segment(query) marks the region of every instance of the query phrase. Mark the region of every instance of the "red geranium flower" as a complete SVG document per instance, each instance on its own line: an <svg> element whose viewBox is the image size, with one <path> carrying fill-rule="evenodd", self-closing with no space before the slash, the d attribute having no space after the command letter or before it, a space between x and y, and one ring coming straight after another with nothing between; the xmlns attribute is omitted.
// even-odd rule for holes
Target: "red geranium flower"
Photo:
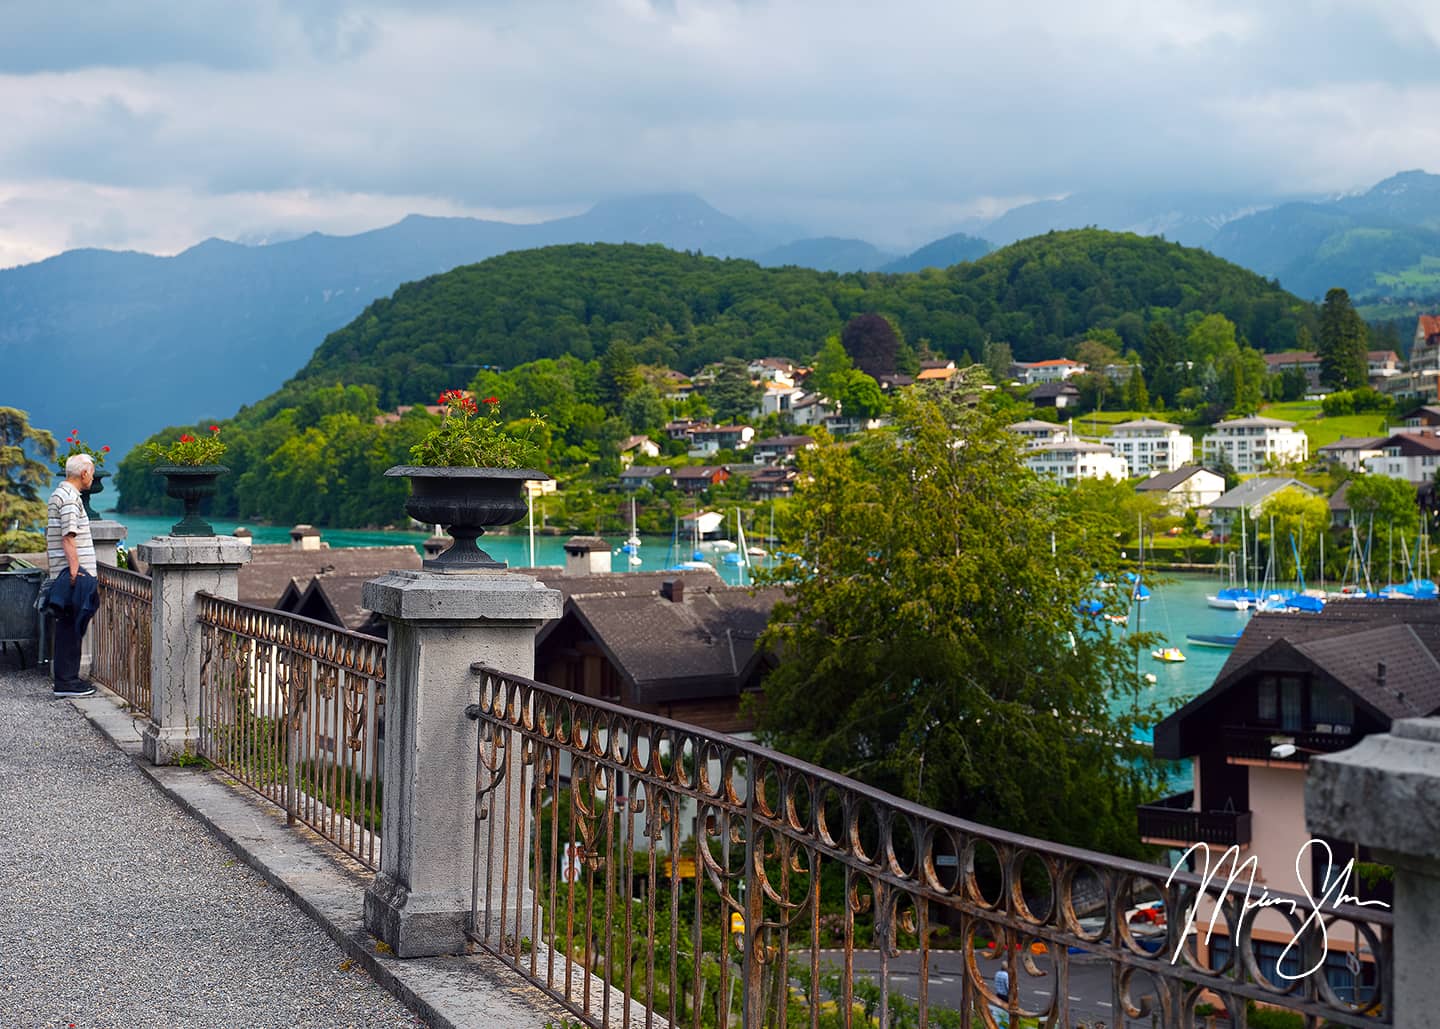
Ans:
<svg viewBox="0 0 1440 1029"><path fill-rule="evenodd" d="M106 446L102 446L101 451L103 453L107 453L111 450L108 445L104 445Z"/></svg>
<svg viewBox="0 0 1440 1029"><path fill-rule="evenodd" d="M499 403L498 397L493 396L485 398L484 403L488 405L495 405Z"/></svg>
<svg viewBox="0 0 1440 1029"><path fill-rule="evenodd" d="M193 442L196 438L192 436L187 434L182 434L180 440L182 443L187 442Z"/></svg>
<svg viewBox="0 0 1440 1029"><path fill-rule="evenodd" d="M221 430L218 425L211 425L209 430L213 433L217 433Z"/></svg>

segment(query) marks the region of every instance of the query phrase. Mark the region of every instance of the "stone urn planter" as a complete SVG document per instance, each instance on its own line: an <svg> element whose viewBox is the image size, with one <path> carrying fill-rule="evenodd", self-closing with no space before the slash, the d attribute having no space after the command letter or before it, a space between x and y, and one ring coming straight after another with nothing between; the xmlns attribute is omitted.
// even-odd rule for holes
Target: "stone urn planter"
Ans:
<svg viewBox="0 0 1440 1029"><path fill-rule="evenodd" d="M88 517L93 520L99 520L99 516L94 510L91 504L91 496L104 491L103 479L110 476L110 472L95 469L91 486L87 489L80 491L84 509Z"/></svg>
<svg viewBox="0 0 1440 1029"><path fill-rule="evenodd" d="M184 515L172 528L171 536L216 536L215 531L211 525L200 513L201 502L216 493L218 476L229 471L227 467L219 465L156 465L154 473L165 477L165 494L182 502Z"/></svg>
<svg viewBox="0 0 1440 1029"><path fill-rule="evenodd" d="M528 505L523 484L528 480L545 480L551 478L546 473L531 469L513 469L450 467L395 466L384 472L386 476L410 478L412 495L406 501L405 510L413 519L426 524L440 524L448 530L455 542L437 556L422 561L425 568L437 571L470 571L506 568L506 563L493 560L475 541L489 528L513 524L526 516Z"/></svg>

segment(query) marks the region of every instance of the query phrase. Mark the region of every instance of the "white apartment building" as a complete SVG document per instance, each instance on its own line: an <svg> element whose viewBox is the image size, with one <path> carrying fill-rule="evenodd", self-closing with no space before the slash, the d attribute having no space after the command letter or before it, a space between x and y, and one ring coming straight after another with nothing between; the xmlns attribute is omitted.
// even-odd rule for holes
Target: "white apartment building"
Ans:
<svg viewBox="0 0 1440 1029"><path fill-rule="evenodd" d="M1118 424L1113 427L1109 443L1115 452L1127 461L1130 477L1145 477L1160 472L1173 471L1193 461L1194 440L1182 431L1179 425L1154 419L1143 418Z"/></svg>
<svg viewBox="0 0 1440 1029"><path fill-rule="evenodd" d="M1308 437L1291 422L1256 416L1221 421L1203 438L1202 449L1204 463L1213 465L1226 460L1239 474L1252 474L1264 470L1268 461L1283 464L1303 461L1308 458Z"/></svg>
<svg viewBox="0 0 1440 1029"><path fill-rule="evenodd" d="M1011 424L1007 427L1009 431L1021 437L1027 449L1066 442L1070 436L1065 426L1037 419L1030 419Z"/></svg>
<svg viewBox="0 0 1440 1029"><path fill-rule="evenodd" d="M1083 363L1067 359L1054 359L1035 362L1018 362L1013 365L1013 371L1022 385L1029 385L1050 382L1057 382L1085 372L1088 367Z"/></svg>
<svg viewBox="0 0 1440 1029"><path fill-rule="evenodd" d="M1365 470L1370 473L1402 479L1415 484L1433 482L1440 467L1440 430L1421 429L1397 433L1375 445L1379 453L1364 460Z"/></svg>
<svg viewBox="0 0 1440 1029"><path fill-rule="evenodd" d="M1115 454L1111 446L1081 441L1072 441L1035 448L1027 452L1022 459L1024 464L1037 473L1054 479L1062 485L1069 486L1082 479L1100 479L1107 478L1122 480L1128 477L1128 466L1125 459Z"/></svg>

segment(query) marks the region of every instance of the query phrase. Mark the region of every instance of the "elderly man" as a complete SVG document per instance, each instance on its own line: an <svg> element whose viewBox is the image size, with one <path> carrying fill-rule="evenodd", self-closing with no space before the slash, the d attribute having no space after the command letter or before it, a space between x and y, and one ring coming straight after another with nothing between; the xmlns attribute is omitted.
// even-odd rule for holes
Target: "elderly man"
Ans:
<svg viewBox="0 0 1440 1029"><path fill-rule="evenodd" d="M88 515L85 511L81 491L90 487L94 478L94 461L88 454L77 454L67 459L65 466L65 480L58 485L49 499L46 538L49 575L48 609L54 617L53 663L54 691L55 697L81 697L93 694L96 690L79 676L81 645L85 630L98 602L96 559Z"/></svg>

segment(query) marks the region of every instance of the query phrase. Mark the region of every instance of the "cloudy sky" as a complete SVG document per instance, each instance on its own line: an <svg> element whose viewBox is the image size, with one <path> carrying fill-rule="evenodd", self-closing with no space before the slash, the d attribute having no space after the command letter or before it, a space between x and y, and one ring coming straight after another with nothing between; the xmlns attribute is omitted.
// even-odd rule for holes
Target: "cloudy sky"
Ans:
<svg viewBox="0 0 1440 1029"><path fill-rule="evenodd" d="M411 212L535 220L576 212L607 196L689 190L740 217L904 247L1028 199L1097 189L1196 190L1267 194L1360 189L1402 168L1440 169L1440 8L1436 0L889 0L400 0L381 2L247 0L0 0L0 268L86 245L173 253L211 235L252 242L312 230L346 234L390 223Z"/></svg>

